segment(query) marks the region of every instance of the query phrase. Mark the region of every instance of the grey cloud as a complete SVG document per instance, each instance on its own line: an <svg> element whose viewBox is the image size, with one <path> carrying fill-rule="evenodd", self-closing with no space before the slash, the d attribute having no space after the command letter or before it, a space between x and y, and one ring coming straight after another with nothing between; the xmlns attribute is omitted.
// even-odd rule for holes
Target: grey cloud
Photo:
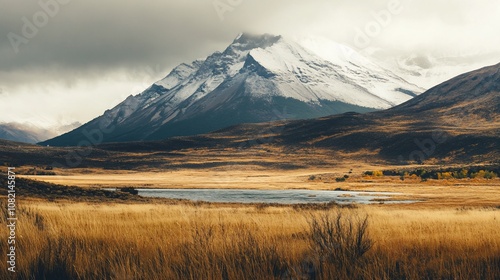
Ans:
<svg viewBox="0 0 500 280"><path fill-rule="evenodd" d="M61 6L59 12L49 20L27 44L20 44L19 53L15 53L7 36L11 31L22 36L23 17L33 20L32 16L42 9L37 1L0 0L1 6L10 8L0 11L0 84L14 84L29 77L33 80L74 79L80 75L97 76L112 70L139 71L145 68L164 71L182 62L206 56L215 50L224 48L239 31L249 31L257 33L271 33L287 35L316 33L352 45L354 30L363 27L373 19L373 13L385 8L390 0L376 0L356 1L338 0L334 1L320 0L305 1L293 0L277 0L273 1L253 0L230 1L226 0L127 1L119 0L98 1L94 0L73 0ZM461 1L454 3L447 1L424 0L411 2L401 17L394 17L394 21L375 42L379 46L395 50L406 48L412 44L420 48L432 49L437 35L429 34L433 31L445 34L449 29L456 30L474 21L474 12L483 13L483 17L495 18L500 10L497 0ZM495 32L500 27L496 19L496 25L484 26L484 30L479 35L465 28L462 37L472 36L479 46L499 44L499 39L487 37L487 31ZM222 21L213 3L229 5L230 9L224 12ZM454 43L461 42L460 34L450 33L455 37L448 40ZM63 0L38 0L44 3ZM447 47L446 42L440 42L438 47Z"/></svg>
<svg viewBox="0 0 500 280"><path fill-rule="evenodd" d="M214 29L200 17L196 17L197 11L190 12L188 3L193 1L183 1L178 4L166 4L162 1L139 2L135 1L88 1L74 0L65 6L61 7L59 13L52 18L46 26L40 28L36 36L27 43L19 46L19 53L15 53L9 41L3 39L0 48L0 66L4 70L28 69L33 67L58 65L64 68L85 68L89 67L106 68L150 64L154 62L167 62L191 53L195 55L205 53L201 50L215 38L210 34ZM22 36L22 16L31 19L38 6L33 5L10 13L6 18L2 15L0 36L5 39L10 31ZM210 9L209 5L198 9Z"/></svg>

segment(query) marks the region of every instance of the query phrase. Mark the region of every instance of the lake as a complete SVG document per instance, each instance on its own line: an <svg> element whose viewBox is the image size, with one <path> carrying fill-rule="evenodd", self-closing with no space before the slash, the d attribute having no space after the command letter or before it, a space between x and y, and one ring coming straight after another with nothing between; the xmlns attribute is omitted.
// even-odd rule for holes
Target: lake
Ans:
<svg viewBox="0 0 500 280"><path fill-rule="evenodd" d="M337 191L307 190L303 189L283 190L265 190L243 189L137 189L140 196L147 197L178 199L184 199L194 201L214 202L225 203L266 203L289 204L314 203L327 203L333 201L342 204L356 203L365 204L382 203L377 200L384 200L384 203L411 203L416 201L411 201L391 200L391 196L398 195L400 193L382 192Z"/></svg>

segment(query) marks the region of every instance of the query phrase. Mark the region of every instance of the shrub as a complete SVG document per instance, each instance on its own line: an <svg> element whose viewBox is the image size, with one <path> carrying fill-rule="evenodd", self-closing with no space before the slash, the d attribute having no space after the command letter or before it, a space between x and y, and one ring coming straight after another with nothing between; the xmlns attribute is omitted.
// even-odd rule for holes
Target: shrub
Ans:
<svg viewBox="0 0 500 280"><path fill-rule="evenodd" d="M380 170L375 170L377 171L365 171L364 174L366 176L384 176L384 172Z"/></svg>
<svg viewBox="0 0 500 280"><path fill-rule="evenodd" d="M468 177L468 170L464 169L463 169L459 171L454 171L453 173L453 177L459 179L463 179Z"/></svg>
<svg viewBox="0 0 500 280"><path fill-rule="evenodd" d="M399 174L399 172L395 170L384 170L383 173L384 176L398 176Z"/></svg>
<svg viewBox="0 0 500 280"><path fill-rule="evenodd" d="M56 175L56 173L52 171L48 171L41 169L32 168L28 170L23 174L26 175L30 175L47 176L51 176Z"/></svg>
<svg viewBox="0 0 500 280"><path fill-rule="evenodd" d="M485 176L486 179L494 179L498 177L497 174L491 171L490 171L486 173Z"/></svg>
<svg viewBox="0 0 500 280"><path fill-rule="evenodd" d="M124 187L119 189L120 192L130 193L131 194L136 195L138 194L138 190L134 189L136 188L130 187Z"/></svg>
<svg viewBox="0 0 500 280"><path fill-rule="evenodd" d="M313 253L316 258L315 267L315 271L320 275L330 277L326 279L333 279L341 275L345 277L352 276L353 271L362 266L363 256L373 247L373 242L368 234L368 216L361 218L356 215L348 215L340 210L331 213L324 213L318 216L314 216L309 220L310 244Z"/></svg>
<svg viewBox="0 0 500 280"><path fill-rule="evenodd" d="M471 178L477 178L492 179L497 178L497 174L492 171L491 171L480 170L476 173L471 174Z"/></svg>
<svg viewBox="0 0 500 280"><path fill-rule="evenodd" d="M412 173L420 177L426 176L424 175L428 172L425 169L421 168L419 169L418 169L414 172Z"/></svg>
<svg viewBox="0 0 500 280"><path fill-rule="evenodd" d="M442 173L437 173L438 180L439 179L452 179L453 177L453 176L452 172L440 172Z"/></svg>

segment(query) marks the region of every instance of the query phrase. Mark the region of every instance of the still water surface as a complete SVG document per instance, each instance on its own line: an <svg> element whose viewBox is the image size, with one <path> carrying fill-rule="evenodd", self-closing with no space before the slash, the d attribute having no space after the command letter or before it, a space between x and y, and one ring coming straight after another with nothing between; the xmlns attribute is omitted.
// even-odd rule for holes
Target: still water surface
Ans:
<svg viewBox="0 0 500 280"><path fill-rule="evenodd" d="M216 202L229 203L268 203L289 204L312 203L322 203L334 201L338 203L356 203L363 204L380 203L381 198L386 203L411 203L416 201L396 201L389 199L394 195L399 195L399 193L381 192L332 191L308 190L264 190L242 189L138 189L140 196L177 199L184 199L194 201Z"/></svg>

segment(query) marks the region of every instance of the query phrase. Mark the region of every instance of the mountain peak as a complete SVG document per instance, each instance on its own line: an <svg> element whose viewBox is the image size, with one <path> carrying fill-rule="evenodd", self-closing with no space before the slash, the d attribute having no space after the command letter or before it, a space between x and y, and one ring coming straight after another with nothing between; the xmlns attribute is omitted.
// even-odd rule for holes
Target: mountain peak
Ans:
<svg viewBox="0 0 500 280"><path fill-rule="evenodd" d="M283 37L279 35L265 34L240 33L234 40L232 44L233 45L242 45L247 47L247 49L260 47L263 48L270 46L279 41L279 40Z"/></svg>

